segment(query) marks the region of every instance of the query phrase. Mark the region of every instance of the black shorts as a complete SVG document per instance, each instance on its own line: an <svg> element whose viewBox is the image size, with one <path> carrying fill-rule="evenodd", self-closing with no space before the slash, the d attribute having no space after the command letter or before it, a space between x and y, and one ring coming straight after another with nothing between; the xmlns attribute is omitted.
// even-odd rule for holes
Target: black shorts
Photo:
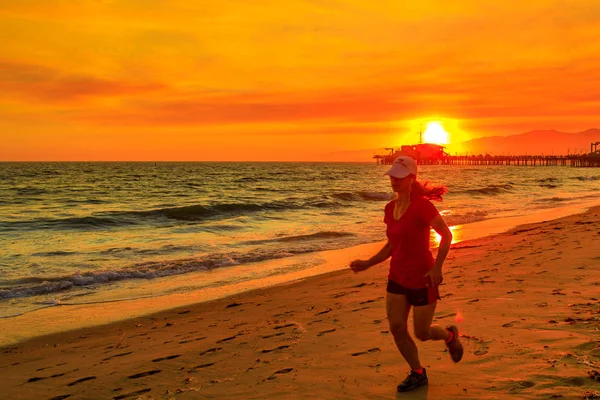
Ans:
<svg viewBox="0 0 600 400"><path fill-rule="evenodd" d="M431 284L423 288L413 289L407 288L389 279L388 278L387 291L389 293L405 295L409 304L413 306L423 306L434 303L440 299L438 288L436 285Z"/></svg>

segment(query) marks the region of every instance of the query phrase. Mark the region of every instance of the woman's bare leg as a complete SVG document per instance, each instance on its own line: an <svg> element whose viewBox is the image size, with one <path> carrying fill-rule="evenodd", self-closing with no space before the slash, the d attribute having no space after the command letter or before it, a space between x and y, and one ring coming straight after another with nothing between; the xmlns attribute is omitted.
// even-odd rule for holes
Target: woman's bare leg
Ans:
<svg viewBox="0 0 600 400"><path fill-rule="evenodd" d="M407 325L408 317L411 307L408 303L405 295L389 293L388 291L386 301L387 315L391 332L397 347L400 352L411 368L411 369L416 370L421 368L417 347L414 341L408 332Z"/></svg>
<svg viewBox="0 0 600 400"><path fill-rule="evenodd" d="M448 330L438 325L431 325L436 308L437 302L433 303L425 306L415 306L413 311L415 335L420 341L437 340L448 340L450 337Z"/></svg>

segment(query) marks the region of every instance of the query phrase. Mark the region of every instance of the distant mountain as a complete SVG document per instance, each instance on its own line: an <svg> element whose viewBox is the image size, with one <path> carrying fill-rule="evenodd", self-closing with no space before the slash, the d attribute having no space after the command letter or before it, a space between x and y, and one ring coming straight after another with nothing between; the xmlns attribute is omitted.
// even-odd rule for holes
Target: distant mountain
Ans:
<svg viewBox="0 0 600 400"><path fill-rule="evenodd" d="M505 154L518 155L522 154L551 155L563 155L577 153L590 151L590 143L600 141L600 129L589 129L583 132L573 133L561 132L554 130L536 130L520 134L508 136L502 136L484 137L463 142L458 145L466 152L477 154L482 154L501 155Z"/></svg>

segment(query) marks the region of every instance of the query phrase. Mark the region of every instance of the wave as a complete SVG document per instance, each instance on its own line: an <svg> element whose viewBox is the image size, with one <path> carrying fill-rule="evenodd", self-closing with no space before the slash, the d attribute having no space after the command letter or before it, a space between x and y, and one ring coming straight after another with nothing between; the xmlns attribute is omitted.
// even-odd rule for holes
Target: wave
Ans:
<svg viewBox="0 0 600 400"><path fill-rule="evenodd" d="M560 203L570 201L575 201L589 199L598 199L598 194L590 194L577 196L567 197L550 197L537 199L532 201L532 203L542 204L553 203Z"/></svg>
<svg viewBox="0 0 600 400"><path fill-rule="evenodd" d="M276 239L275 240L279 242L294 242L308 240L330 239L334 239L351 236L355 236L355 234L346 232L324 231L311 234L301 235L284 237Z"/></svg>
<svg viewBox="0 0 600 400"><path fill-rule="evenodd" d="M43 218L26 221L0 221L0 231L47 229L102 229L146 224L152 220L161 219L165 221L173 220L193 222L255 213L263 211L276 210L297 209L302 207L292 203L280 202L273 202L264 204L244 203L218 204L210 206L197 205L163 208L145 211L118 211L99 213L89 216L52 219L54 218Z"/></svg>
<svg viewBox="0 0 600 400"><path fill-rule="evenodd" d="M22 297L28 297L37 295L50 294L66 290L72 288L74 284L69 281L60 281L56 282L48 281L42 281L41 283L24 286L20 286L10 289L0 288L0 299L8 299Z"/></svg>
<svg viewBox="0 0 600 400"><path fill-rule="evenodd" d="M571 177L570 179L582 181L595 181L600 180L600 176L578 176L576 177Z"/></svg>
<svg viewBox="0 0 600 400"><path fill-rule="evenodd" d="M171 219L186 221L197 221L225 214L242 214L262 211L270 208L269 205L263 205L248 203L234 204L219 204L211 206L196 205L168 208L160 209L147 212L135 212L133 215L147 216L152 215L161 215ZM272 207L278 209L283 207Z"/></svg>
<svg viewBox="0 0 600 400"><path fill-rule="evenodd" d="M288 236L271 239L257 240L253 240L242 242L239 244L250 245L262 244L271 243L282 243L299 242L317 240L323 240L336 239L353 236L357 236L355 234L347 232L324 231L316 233L303 235Z"/></svg>
<svg viewBox="0 0 600 400"><path fill-rule="evenodd" d="M173 207L165 207L144 211L114 211L100 212L92 215L62 218L42 218L24 221L0 221L0 231L9 231L47 229L75 229L105 229L139 225L143 225L160 220L164 222L172 221L197 222L208 221L273 211L285 211L315 208L324 209L333 209L345 206L342 202L373 201L388 201L393 197L391 193L358 191L339 193L331 195L308 198L293 198L263 203L224 203L209 205L192 205ZM86 202L95 204L97 200L87 200Z"/></svg>
<svg viewBox="0 0 600 400"><path fill-rule="evenodd" d="M571 201L575 199L571 198L566 198L556 197L552 197L550 198L544 198L533 200L532 203L557 203L567 201Z"/></svg>
<svg viewBox="0 0 600 400"><path fill-rule="evenodd" d="M452 214L445 218L449 225L462 225L475 222L482 221L488 219L489 213L486 211L480 210L468 212L461 214Z"/></svg>
<svg viewBox="0 0 600 400"><path fill-rule="evenodd" d="M384 192L372 192L359 191L355 192L341 192L308 199L305 204L311 207L320 208L337 208L344 207L347 203L370 202L378 202L389 201L394 197L394 193Z"/></svg>
<svg viewBox="0 0 600 400"><path fill-rule="evenodd" d="M541 183L555 183L560 181L560 179L555 177L547 177L549 178L545 178L536 180L536 182Z"/></svg>
<svg viewBox="0 0 600 400"><path fill-rule="evenodd" d="M69 256L81 254L80 252L68 251L53 251L49 252L43 252L33 253L32 256L48 257L57 256Z"/></svg>
<svg viewBox="0 0 600 400"><path fill-rule="evenodd" d="M208 246L200 244L201 245L166 245L156 248L134 248L129 246L118 248L111 248L100 251L96 254L107 256L120 257L120 258L140 255L155 255L159 256L171 253L182 252L197 252Z"/></svg>
<svg viewBox="0 0 600 400"><path fill-rule="evenodd" d="M233 181L233 183L256 183L273 180L272 178L268 177L264 176L266 177L243 177Z"/></svg>
<svg viewBox="0 0 600 400"><path fill-rule="evenodd" d="M42 188L34 187L24 187L20 188L15 188L13 189L16 194L21 196L26 195L40 195L47 194L50 192L47 190Z"/></svg>
<svg viewBox="0 0 600 400"><path fill-rule="evenodd" d="M556 188L560 186L561 179L554 177L546 177L548 178L544 178L535 180L539 187L547 188L552 189Z"/></svg>
<svg viewBox="0 0 600 400"><path fill-rule="evenodd" d="M98 199L65 199L60 201L64 204L78 205L76 204L108 204L111 202L110 201Z"/></svg>
<svg viewBox="0 0 600 400"><path fill-rule="evenodd" d="M97 252L84 253L75 251L59 251L39 252L31 254L31 256L38 257L62 257L75 256L85 254L89 256L94 255L118 257L124 257L142 255L163 255L178 252L197 252L209 247L205 245L199 244L194 246L188 245L166 245L156 248L144 248L122 247L117 247L99 251Z"/></svg>
<svg viewBox="0 0 600 400"><path fill-rule="evenodd" d="M461 194L484 195L497 195L509 192L511 192L514 186L510 182L505 184L493 185L489 185L484 187L472 189L468 189L456 191L451 192L457 194Z"/></svg>
<svg viewBox="0 0 600 400"><path fill-rule="evenodd" d="M343 205L341 203L329 200L315 200L307 203L308 206L312 208L324 209L342 207Z"/></svg>
<svg viewBox="0 0 600 400"><path fill-rule="evenodd" d="M357 192L348 192L336 193L329 196L335 199L345 201L351 202L362 201L390 201L393 197L393 193L385 192L371 192L359 191Z"/></svg>
<svg viewBox="0 0 600 400"><path fill-rule="evenodd" d="M259 248L244 252L211 253L202 257L164 261L152 261L140 263L122 269L89 271L72 275L53 277L35 276L21 279L0 281L0 299L22 298L64 292L79 287L87 287L113 283L119 281L137 279L152 279L200 271L206 271L218 268L236 265L254 263L267 260L289 257L300 254L340 248L340 243L323 240L310 240L312 239L337 238L349 236L350 234L331 232L321 232L311 235L301 235L293 237L279 238L279 242L295 241L297 245L274 248ZM362 243L358 242L350 245Z"/></svg>

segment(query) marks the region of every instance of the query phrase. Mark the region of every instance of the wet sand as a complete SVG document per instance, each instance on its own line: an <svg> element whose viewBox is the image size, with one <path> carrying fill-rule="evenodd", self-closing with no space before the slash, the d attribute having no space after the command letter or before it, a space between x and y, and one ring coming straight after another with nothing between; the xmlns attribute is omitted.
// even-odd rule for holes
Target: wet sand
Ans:
<svg viewBox="0 0 600 400"><path fill-rule="evenodd" d="M454 244L445 266L445 279L435 319L438 324L458 323L465 349L463 361L453 364L442 342L418 343L422 362L428 369L429 385L408 393L396 394L395 388L409 369L394 346L385 315L386 262L358 275L346 270L230 297L106 325L49 335L0 349L0 397L14 399L317 399L452 399L553 398L572 399L593 398L600 390L600 206L588 212L551 221L520 226L506 233Z"/></svg>

